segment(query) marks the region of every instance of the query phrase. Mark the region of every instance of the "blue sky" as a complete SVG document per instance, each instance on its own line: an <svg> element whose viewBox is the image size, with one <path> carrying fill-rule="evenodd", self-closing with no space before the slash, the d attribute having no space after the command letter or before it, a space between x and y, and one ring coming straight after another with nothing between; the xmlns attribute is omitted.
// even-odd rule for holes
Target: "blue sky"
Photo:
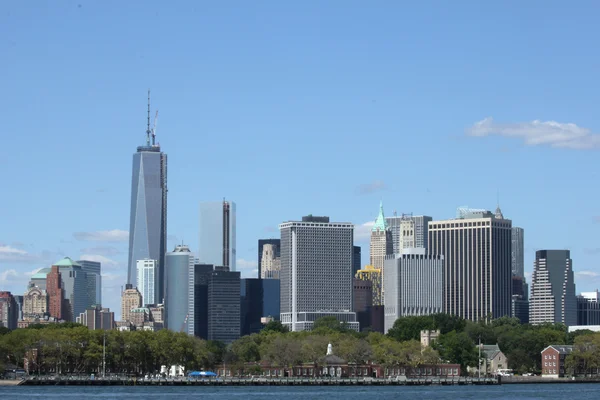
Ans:
<svg viewBox="0 0 600 400"><path fill-rule="evenodd" d="M600 58L597 51L599 3L593 2L518 1L490 2L470 1L370 2L349 1L261 2L219 2L81 1L4 2L0 15L1 128L0 167L4 190L0 199L0 289L22 294L30 273L67 255L76 259L83 255L104 260L106 305L119 310L118 288L125 282L132 156L146 133L146 89L152 89L152 109L159 109L157 138L169 158L169 247L182 240L197 249L198 202L227 198L237 203L238 265L248 277L256 267L257 238L278 237L277 224L309 213L330 215L333 220L355 222L357 241L363 245L363 264L368 263L367 223L375 219L381 199L389 216L393 211L432 215L436 219L453 218L457 206L495 209L498 191L503 214L525 229L526 271L531 271L535 248L571 248L578 291L595 289L600 279L598 234L600 230L598 158L600 123L597 118Z"/></svg>

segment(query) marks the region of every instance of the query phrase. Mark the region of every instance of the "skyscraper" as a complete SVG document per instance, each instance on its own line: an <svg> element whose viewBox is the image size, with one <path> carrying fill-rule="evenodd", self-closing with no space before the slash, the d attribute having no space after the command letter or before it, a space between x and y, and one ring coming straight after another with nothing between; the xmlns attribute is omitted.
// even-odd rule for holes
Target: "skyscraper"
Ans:
<svg viewBox="0 0 600 400"><path fill-rule="evenodd" d="M142 296L138 289L134 287L130 284L126 284L125 289L122 293L121 298L121 320L124 321L131 322L131 310L136 309L142 306Z"/></svg>
<svg viewBox="0 0 600 400"><path fill-rule="evenodd" d="M142 301L144 305L151 304L157 304L157 300L155 294L156 282L155 284L156 268L157 264L156 260L144 259L146 260L137 260L137 287L142 295Z"/></svg>
<svg viewBox="0 0 600 400"><path fill-rule="evenodd" d="M334 316L340 321L346 322L351 329L358 330L360 325L356 321L356 314L352 312L353 282L352 270L353 250L353 234L354 226L350 223L330 222L328 217L318 217L310 215L302 218L302 221L291 221L280 224L281 238L280 307L281 313L281 322L293 331L310 330L316 319L325 316Z"/></svg>
<svg viewBox="0 0 600 400"><path fill-rule="evenodd" d="M444 256L444 313L452 314L474 321L485 319L490 313L493 319L511 315L511 296L512 292L511 267L511 235L512 221L503 218L499 211L495 215L486 210L464 208L457 209L457 219L435 221L429 222L429 253Z"/></svg>
<svg viewBox="0 0 600 400"><path fill-rule="evenodd" d="M62 287L62 283L61 274L58 266L51 266L51 271L47 274L46 281L46 288L48 296L48 311L50 316L59 320L69 320L68 309L65 304L64 295L64 291Z"/></svg>
<svg viewBox="0 0 600 400"><path fill-rule="evenodd" d="M236 340L240 337L240 326L241 322L240 311L240 272L231 271L226 267L216 266L209 276L208 289L208 340L217 340L228 344Z"/></svg>
<svg viewBox="0 0 600 400"><path fill-rule="evenodd" d="M194 335L203 339L208 339L208 288L210 277L214 269L214 266L210 264L202 264L196 263L194 266L194 301L188 305L188 314L193 317L193 323Z"/></svg>
<svg viewBox="0 0 600 400"><path fill-rule="evenodd" d="M195 259L188 246L184 245L177 245L173 251L166 254L166 260L165 277L166 281L165 302L165 315L167 328L176 332L184 332L194 335L194 319L193 313L190 317L190 302L194 302L194 267Z"/></svg>
<svg viewBox="0 0 600 400"><path fill-rule="evenodd" d="M137 260L149 259L157 260L156 287L157 302L161 302L164 295L164 269L166 246L167 218L167 155L161 151L160 145L155 142L155 130L150 128L150 96L148 92L148 120L145 145L139 146L133 157L129 243L128 272L127 283L135 286L137 282Z"/></svg>
<svg viewBox="0 0 600 400"><path fill-rule="evenodd" d="M411 214L403 214L399 216L395 215L391 217L386 217L386 221L390 230L392 233L393 249L393 253L397 254L401 253L403 249L418 248L428 248L428 224L433 218L429 216L414 216Z"/></svg>
<svg viewBox="0 0 600 400"><path fill-rule="evenodd" d="M362 263L361 248L360 246L353 246L353 275L354 277L359 269L360 271Z"/></svg>
<svg viewBox="0 0 600 400"><path fill-rule="evenodd" d="M260 271L259 278L262 279L279 279L280 272L281 266L281 262L280 258L278 254L280 249L273 244L265 243L262 247L263 251L261 259L260 257L261 262L259 270Z"/></svg>
<svg viewBox="0 0 600 400"><path fill-rule="evenodd" d="M381 202L379 213L371 232L370 245L370 265L377 269L383 270L385 256L393 253L392 234L388 227L384 214L382 202Z"/></svg>
<svg viewBox="0 0 600 400"><path fill-rule="evenodd" d="M198 259L203 263L228 267L232 271L236 271L236 203L224 200L221 202L206 202L200 203L199 242Z"/></svg>
<svg viewBox="0 0 600 400"><path fill-rule="evenodd" d="M58 267L60 272L61 285L60 287L67 310L63 315L63 319L74 322L77 316L91 306L95 299L95 293L90 297L87 292L88 286L88 280L87 275L80 265L68 257L66 257L55 263L52 267ZM51 296L49 289L48 294Z"/></svg>
<svg viewBox="0 0 600 400"><path fill-rule="evenodd" d="M91 307L91 305L102 305L102 286L101 267L101 263L96 261L82 260L78 260L77 263L81 266L82 270L86 273L87 285L88 303Z"/></svg>
<svg viewBox="0 0 600 400"><path fill-rule="evenodd" d="M17 328L18 316L17 304L11 292L5 291L0 291L0 327L4 327L12 330Z"/></svg>
<svg viewBox="0 0 600 400"><path fill-rule="evenodd" d="M273 251L273 256L278 260L280 256L280 239L258 239L258 277L263 277L262 268L262 259L264 251L264 245L271 245L272 253Z"/></svg>
<svg viewBox="0 0 600 400"><path fill-rule="evenodd" d="M382 269L376 268L371 265L366 265L364 269L361 269L356 272L355 277L360 280L365 281L371 282L371 286L372 292L371 301L372 305L379 306L383 304L383 283L382 276L383 272Z"/></svg>
<svg viewBox="0 0 600 400"><path fill-rule="evenodd" d="M513 227L511 233L511 263L512 275L518 277L524 277L524 229L519 227Z"/></svg>
<svg viewBox="0 0 600 400"><path fill-rule="evenodd" d="M529 301L529 319L531 324L554 323L560 323L570 326L577 324L577 303L572 263L569 250L541 250L536 252L531 284L531 295Z"/></svg>
<svg viewBox="0 0 600 400"><path fill-rule="evenodd" d="M442 312L443 298L443 271L444 257L440 255L429 255L423 247L418 249L403 249L401 254L396 254L386 257L384 271L385 315L385 332L392 328L396 320L400 317L430 315Z"/></svg>

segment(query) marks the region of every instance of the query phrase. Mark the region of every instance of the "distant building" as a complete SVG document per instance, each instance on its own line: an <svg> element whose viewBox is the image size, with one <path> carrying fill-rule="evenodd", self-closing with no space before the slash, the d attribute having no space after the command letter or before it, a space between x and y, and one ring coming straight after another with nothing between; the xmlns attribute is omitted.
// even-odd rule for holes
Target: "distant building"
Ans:
<svg viewBox="0 0 600 400"><path fill-rule="evenodd" d="M443 312L474 321L479 321L488 317L497 318L511 315L512 295L511 248L512 222L504 218L499 207L494 214L489 211L462 207L457 210L457 218L448 220L431 221L428 226L429 236L428 246L431 254L444 256L444 272L443 276L444 286Z"/></svg>
<svg viewBox="0 0 600 400"><path fill-rule="evenodd" d="M28 284L30 286L35 286L45 291L46 289L46 283L47 275L51 272L51 268L42 268L32 275L31 279Z"/></svg>
<svg viewBox="0 0 600 400"><path fill-rule="evenodd" d="M42 318L48 314L48 296L45 290L43 290L35 286L30 285L26 292L24 293L23 298L23 308L22 308L24 320L29 320L37 318Z"/></svg>
<svg viewBox="0 0 600 400"><path fill-rule="evenodd" d="M511 305L511 317L519 319L520 324L529 324L529 301L525 299L520 295L513 295Z"/></svg>
<svg viewBox="0 0 600 400"><path fill-rule="evenodd" d="M122 293L121 298L121 321L131 322L131 310L142 306L142 296L140 292L130 284L126 284L125 289Z"/></svg>
<svg viewBox="0 0 600 400"><path fill-rule="evenodd" d="M542 377L547 378L560 378L564 377L566 373L565 362L566 357L573 352L573 345L550 345L541 351Z"/></svg>
<svg viewBox="0 0 600 400"><path fill-rule="evenodd" d="M77 317L76 322L86 326L92 330L111 330L115 328L114 312L112 312L107 308L103 308L98 305L87 309L86 311L82 313Z"/></svg>
<svg viewBox="0 0 600 400"><path fill-rule="evenodd" d="M577 298L577 325L582 326L593 326L600 325L600 294L597 290L593 292L582 292Z"/></svg>
<svg viewBox="0 0 600 400"><path fill-rule="evenodd" d="M399 216L395 215L386 219L387 224L392 234L393 249L393 253L397 254L401 253L403 249L416 248L428 249L428 224L433 218L429 216L414 216L411 214L403 214Z"/></svg>
<svg viewBox="0 0 600 400"><path fill-rule="evenodd" d="M363 331L371 326L371 312L373 304L373 298L372 281L354 278L353 283L353 310L357 316L357 320L360 325L360 329Z"/></svg>
<svg viewBox="0 0 600 400"><path fill-rule="evenodd" d="M150 321L156 324L161 324L159 325L164 326L164 324L165 318L164 320L165 309L163 304L158 304L154 305L148 305L148 309L150 314Z"/></svg>
<svg viewBox="0 0 600 400"><path fill-rule="evenodd" d="M279 320L280 316L280 279L262 279L263 301L263 308L262 317L272 318L274 320Z"/></svg>
<svg viewBox="0 0 600 400"><path fill-rule="evenodd" d="M280 239L271 239L258 239L258 277L265 278L262 271L264 248L265 245L269 245L273 256L273 260L279 260L279 270L280 268Z"/></svg>
<svg viewBox="0 0 600 400"><path fill-rule="evenodd" d="M236 340L240 337L240 272L231 271L226 267L216 267L209 276L208 289L208 340L217 340L228 344Z"/></svg>
<svg viewBox="0 0 600 400"><path fill-rule="evenodd" d="M281 285L281 323L292 331L311 330L315 320L324 316L333 316L340 321L348 323L350 329L359 330L359 325L356 321L356 315L352 310L352 287L353 234L354 226L350 223L330 222L328 217L309 216L302 217L302 221L290 221L280 224L281 238L281 271L280 275Z"/></svg>
<svg viewBox="0 0 600 400"><path fill-rule="evenodd" d="M498 345L485 345L480 345L482 358L481 363L481 372L482 376L487 375L497 376L499 369L508 369L508 362L507 358L504 354L500 349ZM477 368L473 368L473 370L477 371Z"/></svg>
<svg viewBox="0 0 600 400"><path fill-rule="evenodd" d="M572 263L569 250L541 250L536 252L536 257L532 276L529 318L531 324L554 323L562 323L568 326L577 325L577 303Z"/></svg>
<svg viewBox="0 0 600 400"><path fill-rule="evenodd" d="M155 292L156 286L156 272L158 264L156 260L146 259L142 260L137 260L136 264L137 270L137 287L142 295L142 304L155 304L160 300L156 298Z"/></svg>
<svg viewBox="0 0 600 400"><path fill-rule="evenodd" d="M188 314L194 316L194 336L207 340L208 338L208 290L209 280L214 268L212 264L204 264L196 263L194 266L194 289L193 302L189 304Z"/></svg>
<svg viewBox="0 0 600 400"><path fill-rule="evenodd" d="M512 276L524 278L524 229L519 227L512 227L511 234L511 266Z"/></svg>
<svg viewBox="0 0 600 400"><path fill-rule="evenodd" d="M431 347L433 343L434 342L439 339L440 334L440 330L421 330L420 335L420 339L422 347Z"/></svg>
<svg viewBox="0 0 600 400"><path fill-rule="evenodd" d="M263 279L251 278L247 278L245 279L241 279L240 289L241 291L240 295L241 301L240 309L241 321L241 336L249 335L253 333L258 333L262 328L261 318L263 317L264 302Z"/></svg>
<svg viewBox="0 0 600 400"><path fill-rule="evenodd" d="M68 306L68 302L65 298L64 290L62 286L62 280L61 273L58 265L53 265L49 274L47 274L46 285L48 296L48 310L50 316L59 320L71 320L70 310L70 306Z"/></svg>
<svg viewBox="0 0 600 400"><path fill-rule="evenodd" d="M4 327L13 330L17 328L18 316L17 304L16 303L14 297L11 292L5 291L0 291L0 327Z"/></svg>
<svg viewBox="0 0 600 400"><path fill-rule="evenodd" d="M64 298L67 302L68 309L68 318L63 319L73 322L80 313L84 312L86 308L92 306L91 302L95 299L96 295L95 290L91 297L88 294L88 280L87 275L80 265L67 256L53 265L59 267L60 275L62 281L61 285Z"/></svg>
<svg viewBox="0 0 600 400"><path fill-rule="evenodd" d="M278 256L279 250L277 246L269 243L265 243L262 248L263 250L260 267L260 273L259 277L262 279L279 279L280 272L281 268L281 262L279 254Z"/></svg>
<svg viewBox="0 0 600 400"><path fill-rule="evenodd" d="M404 249L402 254L396 254L386 257L384 269L384 278L385 332L392 328L397 319L404 316L420 316L441 313L443 304L443 279L444 257L440 255L432 255L427 253L425 248L419 249Z"/></svg>
<svg viewBox="0 0 600 400"><path fill-rule="evenodd" d="M352 266L353 264L352 271L352 276L355 277L357 272L361 269L362 263L361 247L359 246L353 246L353 253Z"/></svg>
<svg viewBox="0 0 600 400"><path fill-rule="evenodd" d="M382 269L373 267L372 265L366 265L364 269L359 270L356 274L356 278L363 281L367 281L371 282L372 296L372 305L378 306L383 304L383 292Z"/></svg>
<svg viewBox="0 0 600 400"><path fill-rule="evenodd" d="M393 254L393 249L392 234L388 227L384 214L382 202L381 202L379 213L371 232L370 245L370 264L377 269L383 270L383 266L385 258L388 255Z"/></svg>
<svg viewBox="0 0 600 400"><path fill-rule="evenodd" d="M130 321L132 325L134 325L136 330L143 330L145 324L150 321L150 310L145 307L141 307L137 308L130 309Z"/></svg>
<svg viewBox="0 0 600 400"><path fill-rule="evenodd" d="M166 282L165 299L165 305L166 327L171 330L177 332L185 332L191 335L194 335L194 316L189 314L190 306L190 302L194 300L194 269L195 259L194 255L186 245L177 245L173 251L166 254L165 273Z"/></svg>
<svg viewBox="0 0 600 400"><path fill-rule="evenodd" d="M86 290L88 297L87 301L88 305L98 305L102 304L102 284L101 263L96 261L84 260L78 260L77 263L81 266L82 270L86 273L86 277L87 283Z"/></svg>
<svg viewBox="0 0 600 400"><path fill-rule="evenodd" d="M215 265L221 265L227 267L232 271L236 271L236 203L224 200L221 202L204 202L200 204L199 239L198 257L200 262Z"/></svg>
<svg viewBox="0 0 600 400"><path fill-rule="evenodd" d="M23 319L23 308L24 296L22 295L13 295L17 308L17 320L19 321Z"/></svg>

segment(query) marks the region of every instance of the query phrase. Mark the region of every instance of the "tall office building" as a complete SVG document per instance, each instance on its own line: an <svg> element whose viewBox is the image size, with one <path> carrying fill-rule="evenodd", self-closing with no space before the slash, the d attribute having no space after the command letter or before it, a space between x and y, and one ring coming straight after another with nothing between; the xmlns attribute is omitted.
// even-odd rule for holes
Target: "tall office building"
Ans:
<svg viewBox="0 0 600 400"><path fill-rule="evenodd" d="M529 301L529 319L531 324L554 323L560 323L570 326L577 325L577 303L572 263L569 250L538 250L536 254L531 284L531 295Z"/></svg>
<svg viewBox="0 0 600 400"><path fill-rule="evenodd" d="M433 218L429 216L414 216L412 214L402 214L399 216L395 214L391 217L386 218L387 224L392 234L393 249L393 253L397 254L401 253L403 249L418 248L428 249L428 224Z"/></svg>
<svg viewBox="0 0 600 400"><path fill-rule="evenodd" d="M265 318L271 320L279 320L280 316L280 279L262 279L263 306L262 317L261 322L265 323Z"/></svg>
<svg viewBox="0 0 600 400"><path fill-rule="evenodd" d="M137 274L137 287L142 295L142 302L144 305L149 304L158 304L155 294L156 285L155 281L157 264L158 264L156 260L145 259L143 260L137 260L136 264Z"/></svg>
<svg viewBox="0 0 600 400"><path fill-rule="evenodd" d="M598 290L591 292L583 292L577 296L577 325L600 325L600 294Z"/></svg>
<svg viewBox="0 0 600 400"><path fill-rule="evenodd" d="M125 289L121 295L121 320L124 321L131 322L131 310L136 309L142 307L142 296L138 289L134 287L130 284L126 284Z"/></svg>
<svg viewBox="0 0 600 400"><path fill-rule="evenodd" d="M241 279L240 288L240 293L241 303L240 307L241 325L241 335L244 336L259 332L262 328L261 320L263 316L264 302L263 279L255 278L248 278L244 279Z"/></svg>
<svg viewBox="0 0 600 400"><path fill-rule="evenodd" d="M149 259L157 260L156 283L155 295L158 302L162 302L164 295L164 268L166 248L167 218L167 155L161 151L160 144L155 143L155 132L150 127L150 95L148 92L148 118L145 145L139 146L133 157L129 241L128 273L127 282L133 286L137 285L137 260Z"/></svg>
<svg viewBox="0 0 600 400"><path fill-rule="evenodd" d="M362 264L361 247L359 246L353 246L353 259L352 264L353 262L352 275L355 276L357 272L357 271L361 269Z"/></svg>
<svg viewBox="0 0 600 400"><path fill-rule="evenodd" d="M240 326L241 319L240 314L240 272L231 271L226 267L216 266L209 277L208 288L208 340L216 340L228 344L238 339L241 331Z"/></svg>
<svg viewBox="0 0 600 400"><path fill-rule="evenodd" d="M383 305L383 281L382 277L383 273L382 269L376 268L371 265L366 265L364 269L359 270L355 275L356 278L363 281L367 281L371 282L372 294L372 305L378 306Z"/></svg>
<svg viewBox="0 0 600 400"><path fill-rule="evenodd" d="M48 310L50 317L56 318L58 320L70 320L68 313L69 307L66 306L66 301L64 297L64 290L62 287L62 280L61 273L58 266L51 266L51 270L46 277L46 288L48 295Z"/></svg>
<svg viewBox="0 0 600 400"><path fill-rule="evenodd" d="M511 233L511 263L512 275L518 277L524 277L524 229L519 227L513 227Z"/></svg>
<svg viewBox="0 0 600 400"><path fill-rule="evenodd" d="M194 335L194 314L190 315L190 302L194 302L194 271L195 259L194 255L186 245L177 245L172 252L166 253L165 281L165 309L166 327L172 331L181 332L185 332L191 335Z"/></svg>
<svg viewBox="0 0 600 400"><path fill-rule="evenodd" d="M208 290L209 280L214 268L212 264L206 264L194 263L194 301L189 304L188 314L193 315L194 329L194 336L207 340L208 338Z"/></svg>
<svg viewBox="0 0 600 400"><path fill-rule="evenodd" d="M263 277L262 268L263 263L264 245L270 245L274 259L279 260L280 256L280 239L258 239L258 277Z"/></svg>
<svg viewBox="0 0 600 400"><path fill-rule="evenodd" d="M53 265L60 267L62 286L64 297L68 302L69 310L69 321L74 322L77 316L89 307L93 305L95 298L95 293L90 297L87 292L88 286L88 280L87 275L80 265L67 256Z"/></svg>
<svg viewBox="0 0 600 400"><path fill-rule="evenodd" d="M348 323L350 329L358 330L360 325L356 321L356 314L352 312L353 282L352 270L353 248L353 234L354 226L350 223L329 222L329 217L315 217L310 215L299 221L291 221L280 224L281 238L281 271L280 276L281 292L281 322L293 331L311 330L315 320L324 316L335 316L338 320Z"/></svg>
<svg viewBox="0 0 600 400"><path fill-rule="evenodd" d="M224 200L221 202L210 202L200 203L199 240L199 248L198 255L200 262L215 265L227 267L232 271L236 271L236 203Z"/></svg>
<svg viewBox="0 0 600 400"><path fill-rule="evenodd" d="M382 202L380 204L380 208L378 216L372 229L370 241L370 265L377 269L383 270L384 261L387 254L388 255L393 254L392 234L388 227L384 214Z"/></svg>
<svg viewBox="0 0 600 400"><path fill-rule="evenodd" d="M87 283L87 287L86 289L88 297L88 305L102 305L102 286L101 267L101 263L96 261L82 260L78 260L76 263L80 265L82 269L86 274Z"/></svg>
<svg viewBox="0 0 600 400"><path fill-rule="evenodd" d="M423 248L417 249L403 249L402 254L396 254L386 257L384 268L384 292L385 332L392 328L398 318L406 316L420 316L441 313L443 304L443 273L444 257L440 255L431 255Z"/></svg>
<svg viewBox="0 0 600 400"><path fill-rule="evenodd" d="M279 251L278 246L270 243L265 243L262 247L263 251L261 259L260 257L261 262L259 270L259 278L264 279L279 279L280 272L281 266L281 261L279 255L278 256Z"/></svg>
<svg viewBox="0 0 600 400"><path fill-rule="evenodd" d="M485 319L489 314L493 318L511 315L511 297L512 293L511 270L511 241L512 221L497 217L502 215L499 209L495 215L486 210L461 207L457 211L457 219L435 221L429 222L429 254L444 256L444 313L456 315L474 321Z"/></svg>
<svg viewBox="0 0 600 400"><path fill-rule="evenodd" d="M353 284L353 310L357 316L357 320L360 325L360 329L363 331L371 326L371 312L373 304L373 297L372 282L369 280L362 280L354 277Z"/></svg>
<svg viewBox="0 0 600 400"><path fill-rule="evenodd" d="M0 291L0 327L4 327L13 330L17 328L18 316L17 304L11 292L5 291Z"/></svg>

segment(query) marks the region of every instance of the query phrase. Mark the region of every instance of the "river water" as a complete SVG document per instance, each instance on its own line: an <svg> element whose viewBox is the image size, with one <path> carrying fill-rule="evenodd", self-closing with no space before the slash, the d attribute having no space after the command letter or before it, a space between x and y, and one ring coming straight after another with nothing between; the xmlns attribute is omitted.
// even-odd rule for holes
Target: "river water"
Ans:
<svg viewBox="0 0 600 400"><path fill-rule="evenodd" d="M409 387L398 386L376 387L208 387L169 387L165 386L147 387L120 387L34 386L0 387L0 399L36 398L53 399L167 399L241 399L245 400L274 399L294 400L317 399L337 400L430 399L440 400L473 399L517 400L526 399L575 399L579 400L596 399L600 396L600 384L513 384L496 386L431 386Z"/></svg>

